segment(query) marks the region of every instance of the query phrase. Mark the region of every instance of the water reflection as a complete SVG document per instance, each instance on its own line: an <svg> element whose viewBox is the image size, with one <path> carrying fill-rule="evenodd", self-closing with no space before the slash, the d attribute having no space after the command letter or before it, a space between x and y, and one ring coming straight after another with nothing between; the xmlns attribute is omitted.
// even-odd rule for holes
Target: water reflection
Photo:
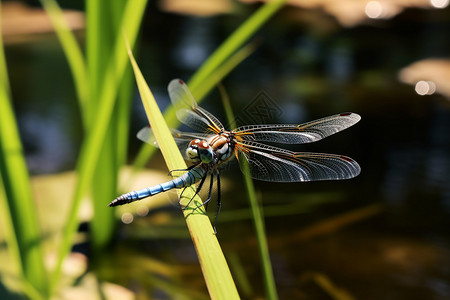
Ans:
<svg viewBox="0 0 450 300"><path fill-rule="evenodd" d="M179 37L176 43L172 56L173 61L177 63L180 68L194 71L204 62L216 46L216 39L213 31L216 19L212 18L194 18L190 17L184 19L182 25L179 30Z"/></svg>
<svg viewBox="0 0 450 300"><path fill-rule="evenodd" d="M450 185L448 185L448 174L450 174L450 141L448 138L448 132L450 132L450 112L445 110L435 109L429 125L422 124L429 128L426 134L418 135L414 144L407 147L396 147L390 150L387 157L388 162L388 166L383 186L384 188L385 197L389 204L399 207L413 201L419 201L415 205L421 206L425 209L437 206L445 210L440 213L450 213Z"/></svg>
<svg viewBox="0 0 450 300"><path fill-rule="evenodd" d="M286 2L290 5L310 10L320 10L335 17L342 26L351 27L367 22L367 18L374 19L386 19L391 18L401 13L405 10L410 8L433 9L441 9L446 8L449 4L448 0L394 0L375 1L359 0L343 0L339 1L331 0L317 0L311 1L289 0ZM258 2L261 0L239 0L243 2Z"/></svg>
<svg viewBox="0 0 450 300"><path fill-rule="evenodd" d="M65 131L59 126L60 122L54 115L49 118L44 118L40 115L35 113L30 112L22 116L21 130L26 133L23 137L23 141L26 147L31 150L26 157L28 167L32 173L52 173L60 171L67 168L72 162L70 158L75 155L73 145Z"/></svg>
<svg viewBox="0 0 450 300"><path fill-rule="evenodd" d="M227 77L225 84L236 112L242 111L260 91L266 91L281 112L270 117L249 110L250 114L242 123L296 123L343 111L355 111L363 116L361 124L337 138L296 149L300 151L318 148L323 152L347 153L361 162L363 172L355 181L339 183L280 185L263 183L258 186L267 209L266 214L276 277L281 280L280 293L287 300L306 292L299 287L306 269L318 270L327 278L362 299L400 298L405 295L414 296L411 290L420 285L423 299L449 296L448 249L448 216L450 212L450 186L448 182L450 171L450 109L444 96L450 98L448 59L419 59L449 55L445 10L442 19L430 18L435 11L415 11L401 18L392 18L381 27L362 26L350 29L335 24L323 30L323 15L311 17L307 10L309 17L295 22L285 19L283 13L259 33L262 42L259 49ZM58 172L75 160L81 128L74 102L70 75L62 76L66 63L56 42L51 40L52 47L35 44L6 49L10 61L12 89L31 171ZM151 60L146 70L153 91L162 109L169 103L166 90L167 81L178 76L187 79L232 29L239 25L234 15L228 19L183 17L152 11L158 18L149 18L147 26L153 26L152 21L159 18L164 21L164 30L155 30L144 36L144 45L153 45L159 51L141 51L142 60ZM156 223L154 214L147 218L125 214L123 222L134 222L124 230L124 235L148 256L161 254L165 259L180 261L193 268L197 266L195 253L190 241L180 242L178 238L188 236L179 209L174 207L172 216L164 217L166 226ZM245 201L236 199L236 190L241 194L241 177L230 175L235 180L232 190L224 200L224 215L231 216L219 237L227 252L231 248L244 258L245 267L252 275L250 281L258 286L260 277L250 221L231 219L238 214L238 208L246 207ZM378 217L356 224L350 223L345 229L331 226L326 234L300 239L292 239L311 223L334 217L336 213L372 202L387 204L387 214L377 213ZM346 26L354 26L367 19L369 13L378 18L384 16L384 11L376 11L378 3L387 4L373 1L370 12L364 11L368 1L353 1L353 7L346 1L296 1L299 6L311 5L337 17ZM131 133L131 142L137 149L141 144L133 135L147 122L141 104L136 102ZM325 194L313 203L321 203L298 212L286 206L283 216L276 215L285 201L303 205L317 190ZM198 269L187 275L188 285L197 288L204 281ZM210 110L215 113L224 111L218 97L214 92L204 105L218 104ZM151 174L138 183L142 188L152 180L161 182L157 175ZM151 162L151 169L166 170L160 158ZM332 202L326 192L338 192L340 203ZM400 80L408 86L396 82L395 75L399 68L409 64L400 74ZM432 1L436 7L448 6L448 1ZM419 97L413 89L419 81L418 91L429 97ZM271 211L269 204L277 204L278 210ZM148 207L136 214L147 215ZM129 263L129 255L119 255ZM251 122L256 116L264 120Z"/></svg>
<svg viewBox="0 0 450 300"><path fill-rule="evenodd" d="M368 17L372 19L386 18L388 17L385 9L380 1L369 1L366 6L365 8L365 12Z"/></svg>
<svg viewBox="0 0 450 300"><path fill-rule="evenodd" d="M128 212L127 212L121 215L121 221L125 224L129 224L133 222L134 218L133 214L132 214Z"/></svg>
<svg viewBox="0 0 450 300"><path fill-rule="evenodd" d="M415 91L420 95L433 95L436 90L436 84L432 81L426 81L420 80L422 81L418 81L415 86Z"/></svg>
<svg viewBox="0 0 450 300"><path fill-rule="evenodd" d="M427 161L428 163L426 170L426 180L431 189L436 190L441 192L447 212L450 212L450 186L448 183L448 174L450 174L450 141L447 134L450 132L450 110L436 110L431 126L432 130L430 134L430 149Z"/></svg>
<svg viewBox="0 0 450 300"><path fill-rule="evenodd" d="M47 34L53 32L53 27L48 17L43 9L29 6L19 1L3 1L0 22L1 20L3 40L6 43L19 43L29 42L30 40L39 39L39 34ZM82 12L70 10L64 10L63 12L69 27L73 30L79 30L84 29L85 20Z"/></svg>
<svg viewBox="0 0 450 300"><path fill-rule="evenodd" d="M450 60L445 58L430 58L426 59L420 60L409 65L400 70L399 75L399 79L403 82L415 86L415 91L420 95L430 95L437 92L445 96L450 99ZM433 42L442 46L443 41L441 39L432 37Z"/></svg>
<svg viewBox="0 0 450 300"><path fill-rule="evenodd" d="M436 8L441 8L439 9L446 8L449 4L449 0L430 0L431 5Z"/></svg>
<svg viewBox="0 0 450 300"><path fill-rule="evenodd" d="M159 2L160 8L164 11L175 13L190 15L201 16L210 16L224 13L228 13L232 11L233 5L232 0L217 0L213 1L209 0L192 0L188 1L182 0L163 0Z"/></svg>

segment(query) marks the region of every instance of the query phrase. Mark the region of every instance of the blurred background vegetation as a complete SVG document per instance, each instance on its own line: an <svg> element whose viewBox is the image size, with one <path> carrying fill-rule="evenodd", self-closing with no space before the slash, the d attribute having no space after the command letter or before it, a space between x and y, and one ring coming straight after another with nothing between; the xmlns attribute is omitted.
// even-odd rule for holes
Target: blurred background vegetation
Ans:
<svg viewBox="0 0 450 300"><path fill-rule="evenodd" d="M7 74L2 71L2 99L9 99L17 122L8 123L5 105L0 106L2 200L0 230L0 298L109 299L208 299L207 289L175 193L160 196L114 210L105 206L119 194L168 180L166 164L157 150L143 171L139 167L149 151L134 135L147 122L122 43L121 28L125 28L134 48L138 63L162 111L170 105L166 87L172 78L191 79L224 41L265 4L261 1L205 0L160 0L131 5L126 1L58 1L75 41L66 36L66 48L61 47L64 31L56 35L46 12L56 11L51 1L2 1L1 22ZM254 181L257 197L262 206L277 295L282 299L447 299L450 295L450 184L450 100L450 9L446 0L334 1L318 0L310 1L287 1L249 40L250 49L242 62L231 68L222 81L238 123L299 123L349 110L363 116L360 124L316 144L294 146L289 149L345 154L360 162L362 175L348 181L281 184ZM222 210L217 226L219 239L242 299L265 299L259 254L242 176L237 166L231 166L223 173ZM208 94L202 105L227 124L219 91L200 88L209 78L193 81L195 95ZM17 124L26 164L20 171L20 145L10 124ZM270 105L265 110L253 104L263 95ZM210 205L210 217L215 215L215 205ZM7 165L18 160L18 168Z"/></svg>

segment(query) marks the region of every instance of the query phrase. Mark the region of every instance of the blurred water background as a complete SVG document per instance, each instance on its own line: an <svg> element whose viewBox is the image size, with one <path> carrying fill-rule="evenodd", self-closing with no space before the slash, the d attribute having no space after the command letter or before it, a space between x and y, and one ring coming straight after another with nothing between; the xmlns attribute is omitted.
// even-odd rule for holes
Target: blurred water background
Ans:
<svg viewBox="0 0 450 300"><path fill-rule="evenodd" d="M278 183L255 182L259 199L263 205L270 252L280 299L338 299L328 289L341 289L349 299L450 299L450 59L450 9L446 1L338 1L292 1L258 32L255 38L256 50L223 81L238 121L243 125L260 121L266 123L300 123L346 111L358 113L363 117L358 124L345 131L314 144L288 146L294 150L345 154L357 160L363 170L357 178L340 182ZM34 175L56 174L73 170L83 135L81 121L69 68L56 36L49 32L3 35L15 110L30 172ZM175 77L187 80L220 43L261 4L229 1L191 1L186 8L182 1L165 1L149 2L137 49L138 62L161 108L166 108L170 103L166 88L169 81ZM166 293L153 286L175 276L180 284L207 295L193 247L177 205L170 205L150 212L145 216L134 216L134 223L119 226L117 242L98 264L106 278L142 292L143 280L135 278L149 275L138 268L146 256L163 262L174 268L165 276L157 276L149 281L151 299L169 299ZM242 268L238 286L250 300L263 296L257 248L247 203L235 196L245 192L238 166L230 166L223 174L224 181L222 214L217 225L218 237L234 272ZM142 142L133 136L147 121L137 91L133 100L128 159L133 160ZM201 104L227 124L219 94L216 89ZM159 153L149 162L148 167L161 173L168 171ZM62 7L80 12L85 8L77 1L62 1ZM80 43L84 40L83 25L76 30ZM120 274L113 274L108 266L113 260ZM268 99L267 106L260 104L261 93ZM28 5L38 10L37 1L28 1ZM215 213L215 203L209 209L211 218ZM81 243L76 249L82 252L86 249Z"/></svg>

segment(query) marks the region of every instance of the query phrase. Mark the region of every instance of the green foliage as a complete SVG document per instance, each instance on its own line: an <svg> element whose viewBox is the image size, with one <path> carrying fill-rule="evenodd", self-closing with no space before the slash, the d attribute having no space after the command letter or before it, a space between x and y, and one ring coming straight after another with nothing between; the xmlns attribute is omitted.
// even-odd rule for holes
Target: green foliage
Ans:
<svg viewBox="0 0 450 300"><path fill-rule="evenodd" d="M195 194L195 188L191 188L184 191L181 201L189 230L196 249L210 295L212 299L239 299L239 297L227 264L208 217L203 209L195 209L202 201L197 194L191 202L190 200ZM186 165L184 160L159 109L157 104L129 49L130 57L141 97L148 119L167 165L170 170L179 169L185 169ZM189 202L190 207L186 207Z"/></svg>
<svg viewBox="0 0 450 300"><path fill-rule="evenodd" d="M20 271L23 291L31 299L47 299L54 293L60 281L62 264L69 253L79 224L78 213L82 198L90 193L94 209L94 216L91 223L91 240L95 251L99 251L106 246L114 233L114 211L105 206L116 194L119 169L126 161L132 76L123 39L124 32L132 48L135 43L147 2L146 0L123 1L86 0L86 50L81 49L65 20L56 0L41 0L43 6L49 15L60 41L73 77L80 108L85 136L76 168L77 180L57 255L56 264L49 278L43 264L42 237L39 228L27 169L13 111L11 107L11 98L5 60L2 47L0 53L0 203L2 226L6 228L8 247L11 256ZM253 51L254 46L243 46L251 37L281 6L286 0L276 0L263 5L218 48L192 78L189 84L198 100L202 98L235 67ZM235 299L239 297L209 220L201 210L194 211L185 209L186 220L198 253L211 298L216 299ZM134 62L134 69L141 94L147 95L143 105L155 106L150 111L156 115L151 116L146 106L147 114L158 138L158 134L167 135L165 123L159 114L150 92ZM161 145L169 169L183 168L184 163L173 141L166 146ZM171 107L165 114L168 125L175 128L178 123ZM138 165L142 166L154 150L144 149L141 153ZM183 198L192 195L191 191L184 194Z"/></svg>
<svg viewBox="0 0 450 300"><path fill-rule="evenodd" d="M35 299L45 298L48 293L48 284L46 279L44 265L37 220L33 201L28 172L23 154L23 150L20 139L13 110L11 104L10 91L7 73L7 68L3 48L3 43L0 35L0 179L0 209L2 224L5 230L11 257L16 261L16 266L19 270L20 278L24 291L30 298Z"/></svg>
<svg viewBox="0 0 450 300"><path fill-rule="evenodd" d="M95 216L92 223L92 238L94 249L100 249L108 242L113 232L113 212L104 208L115 194L119 167L125 161L126 151L126 130L113 132L114 127L121 128L128 128L129 118L128 110L129 102L129 97L117 97L123 95L120 89L130 90L124 78L127 65L127 57L122 38L122 30L126 32L132 45L134 45L142 17L147 1L143 0L124 2L96 1L87 1L87 57L86 62L87 78L89 78L88 100L82 109L86 137L82 145L77 167L78 176L72 203L63 236L63 241L58 252L57 264L52 274L51 281L51 290L55 289L60 277L62 262L69 252L71 248L78 224L77 216L81 201L91 186L96 186L92 193ZM67 45L63 47L69 60L77 56L67 52L79 52L74 45ZM52 20L62 20L56 14L60 14L59 9L49 9L48 14L53 15ZM57 3L52 0L43 0L45 8L57 7ZM61 26L61 22L53 22L58 32L65 32ZM78 73L72 66L77 63L70 64L75 79ZM63 45L72 39L60 39ZM77 85L77 89L86 85Z"/></svg>
<svg viewBox="0 0 450 300"><path fill-rule="evenodd" d="M250 206L258 244L258 247L260 252L263 275L266 291L266 298L273 300L278 299L275 282L270 259L266 235L265 233L264 218L261 206L257 201L255 188L250 173L248 162L244 160L240 160L241 170L245 173L243 177L246 189L248 201ZM227 118L232 128L236 128L235 120L227 93L224 88L220 87L220 91L224 106Z"/></svg>

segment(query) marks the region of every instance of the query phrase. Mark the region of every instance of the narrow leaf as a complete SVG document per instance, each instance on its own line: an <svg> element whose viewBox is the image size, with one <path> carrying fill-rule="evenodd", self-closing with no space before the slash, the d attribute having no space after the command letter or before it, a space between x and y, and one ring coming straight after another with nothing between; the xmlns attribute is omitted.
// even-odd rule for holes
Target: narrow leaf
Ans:
<svg viewBox="0 0 450 300"><path fill-rule="evenodd" d="M65 19L64 14L58 4L55 0L40 0L50 19L63 48L63 50L67 58L74 81L75 87L82 112L86 111L86 103L88 99L88 81L85 62L80 46L79 46L75 37ZM82 113L82 117L87 114Z"/></svg>
<svg viewBox="0 0 450 300"><path fill-rule="evenodd" d="M261 207L257 200L253 180L250 175L250 170L247 161L240 161L244 175L243 177L252 214L252 217L255 229L263 272L263 277L266 290L266 295L267 299L272 300L278 299L274 276L271 263L265 230L263 212ZM223 86L219 84L219 90L223 101L226 114L229 123L232 128L236 127L235 119L228 96Z"/></svg>
<svg viewBox="0 0 450 300"><path fill-rule="evenodd" d="M198 87L202 85L204 80L211 76L219 66L248 40L268 19L282 7L286 0L273 0L266 3L241 25L239 26L237 30L230 35L226 41L222 43L206 61L190 80L189 85L194 94Z"/></svg>
<svg viewBox="0 0 450 300"><path fill-rule="evenodd" d="M40 241L42 237L39 228L31 190L30 181L17 126L11 102L6 63L3 48L3 43L0 35L0 173L1 185L0 189L1 213L7 229L7 236L11 257L15 260L24 281L24 285L28 285L43 295L47 295L48 288L43 260L43 254Z"/></svg>
<svg viewBox="0 0 450 300"><path fill-rule="evenodd" d="M189 208L184 209L184 213L189 230L198 255L199 260L211 299L222 299L227 300L240 299L227 264L208 217L203 210L197 209L194 214L192 209L202 201L197 195ZM170 170L186 168L186 165L171 134L152 94L133 56L129 47L128 48L129 55L135 74L136 80L145 110L154 134L166 162ZM193 194L194 189L187 189L183 194L181 201L182 207L189 201Z"/></svg>
<svg viewBox="0 0 450 300"><path fill-rule="evenodd" d="M82 146L77 166L78 176L70 212L67 219L67 223L64 231L62 243L58 253L57 263L51 278L51 290L54 290L61 274L61 269L63 261L70 251L75 233L77 229L78 221L77 217L82 198L86 193L92 181L102 146L105 140L106 133L110 122L116 99L118 84L123 76L127 61L126 52L122 41L117 38L113 51L113 58L106 71L104 80L100 88L98 109L99 113L94 120L91 128ZM130 38L130 43L134 44L147 0L136 0L127 2L122 21L122 28L125 28L127 34Z"/></svg>

